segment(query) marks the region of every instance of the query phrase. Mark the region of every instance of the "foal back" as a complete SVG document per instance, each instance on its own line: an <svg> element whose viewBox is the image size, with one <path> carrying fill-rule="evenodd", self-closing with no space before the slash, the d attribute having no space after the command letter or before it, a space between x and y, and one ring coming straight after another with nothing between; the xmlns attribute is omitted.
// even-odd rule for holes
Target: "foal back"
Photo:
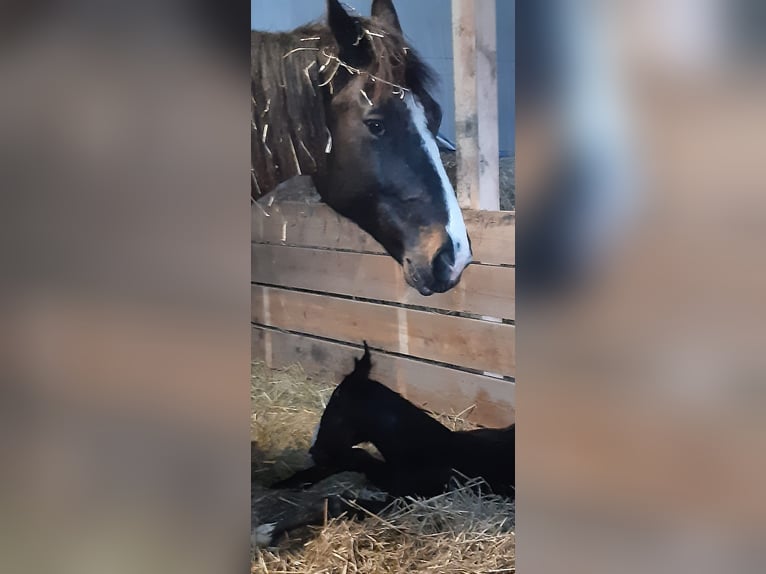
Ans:
<svg viewBox="0 0 766 574"><path fill-rule="evenodd" d="M368 383L368 392L359 414L360 425L364 427L362 433L366 440L373 443L383 456L387 462L395 464L416 465L443 461L449 455L451 436L452 432L446 427L427 413L394 391L371 379Z"/></svg>
<svg viewBox="0 0 766 574"><path fill-rule="evenodd" d="M469 431L459 431L452 434L452 447L451 464L454 469L469 477L481 477L485 479L494 492L501 494L511 494L515 484L515 424L502 429L480 429Z"/></svg>

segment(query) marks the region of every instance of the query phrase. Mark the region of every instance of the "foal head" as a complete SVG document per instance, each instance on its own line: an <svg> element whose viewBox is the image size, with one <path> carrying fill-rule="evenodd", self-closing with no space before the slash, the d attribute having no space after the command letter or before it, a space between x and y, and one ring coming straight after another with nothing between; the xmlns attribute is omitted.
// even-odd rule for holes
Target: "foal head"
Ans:
<svg viewBox="0 0 766 574"><path fill-rule="evenodd" d="M365 416L366 403L365 396L369 391L369 375L372 365L368 346L365 341L365 353L361 359L354 358L355 367L334 390L328 403L324 410L309 452L317 465L329 464L335 459L337 454L346 451L366 439L360 423Z"/></svg>
<svg viewBox="0 0 766 574"><path fill-rule="evenodd" d="M411 437L416 434L422 445L430 439L451 432L424 411L384 385L368 378L372 367L369 348L364 342L365 352L361 359L355 359L355 368L335 389L322 415L310 453L317 465L330 464L340 455L361 442L371 441L389 463L411 457Z"/></svg>

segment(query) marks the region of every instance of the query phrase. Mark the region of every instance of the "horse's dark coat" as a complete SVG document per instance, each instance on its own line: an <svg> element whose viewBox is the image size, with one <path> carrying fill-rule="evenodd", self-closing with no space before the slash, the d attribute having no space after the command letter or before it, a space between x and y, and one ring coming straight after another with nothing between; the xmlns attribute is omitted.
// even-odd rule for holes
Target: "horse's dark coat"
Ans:
<svg viewBox="0 0 766 574"><path fill-rule="evenodd" d="M370 354L365 342L365 353L361 359L356 359L356 367L335 390L322 416L316 440L310 451L317 466L304 470L280 485L295 486L312 483L329 474L343 470L362 471L374 485L394 495L433 495L443 491L455 471L468 477L482 477L495 493L514 496L515 424L503 429L481 429L470 431L452 431L395 392L369 377L371 366ZM354 446L362 442L371 442L383 456L384 462Z"/></svg>

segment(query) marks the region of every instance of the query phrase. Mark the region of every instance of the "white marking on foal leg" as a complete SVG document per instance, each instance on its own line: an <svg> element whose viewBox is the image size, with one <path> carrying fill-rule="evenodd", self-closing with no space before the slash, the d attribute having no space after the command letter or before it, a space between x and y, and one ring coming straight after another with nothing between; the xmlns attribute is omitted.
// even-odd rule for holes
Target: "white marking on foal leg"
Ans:
<svg viewBox="0 0 766 574"><path fill-rule="evenodd" d="M276 522L272 523L268 523L257 526L251 533L251 543L258 547L270 546L272 543L272 538L273 532L277 524Z"/></svg>
<svg viewBox="0 0 766 574"><path fill-rule="evenodd" d="M316 426L313 432L312 438L311 440L310 447L313 447L315 444L317 439L321 424L321 420Z"/></svg>
<svg viewBox="0 0 766 574"><path fill-rule="evenodd" d="M455 263L450 269L450 281L456 281L463 269L471 262L472 257L468 241L467 231L454 189L449 181L440 156L435 138L428 129L426 115L422 105L410 92L405 99L406 106L410 112L413 124L416 128L420 137L422 146L431 163L439 177L448 213L447 232L453 243L455 255Z"/></svg>
<svg viewBox="0 0 766 574"><path fill-rule="evenodd" d="M310 450L315 446L318 436L320 430L321 422L321 418L320 421L316 426L313 432L309 449ZM307 459L312 463L317 464L313 457L313 455L309 452L307 455Z"/></svg>

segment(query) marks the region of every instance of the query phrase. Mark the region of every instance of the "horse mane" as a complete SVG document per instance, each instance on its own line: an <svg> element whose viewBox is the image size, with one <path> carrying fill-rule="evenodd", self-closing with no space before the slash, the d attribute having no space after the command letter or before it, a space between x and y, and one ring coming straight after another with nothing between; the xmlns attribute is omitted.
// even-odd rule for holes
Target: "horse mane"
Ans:
<svg viewBox="0 0 766 574"><path fill-rule="evenodd" d="M367 18L356 17L361 38L368 47L369 63L360 70L339 59L339 47L327 24L312 23L285 33L251 32L251 137L252 163L251 167L252 195L256 199L270 192L280 183L297 175L323 173L329 137L325 114L325 98L333 97L340 78L363 73L368 79L364 91L366 97L376 103L391 97L403 97L408 90L419 96L434 84L434 72L406 42L402 35Z"/></svg>

